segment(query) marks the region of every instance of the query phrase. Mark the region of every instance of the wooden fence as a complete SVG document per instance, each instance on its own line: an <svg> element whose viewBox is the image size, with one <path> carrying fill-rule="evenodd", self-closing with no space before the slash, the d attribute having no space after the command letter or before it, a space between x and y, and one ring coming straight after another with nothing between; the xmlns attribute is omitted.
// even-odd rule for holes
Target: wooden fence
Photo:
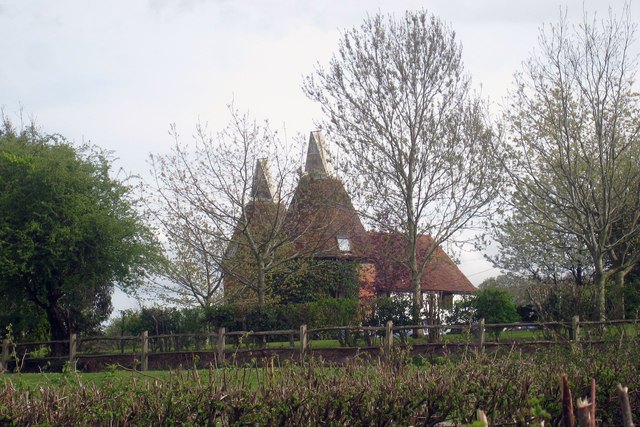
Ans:
<svg viewBox="0 0 640 427"><path fill-rule="evenodd" d="M120 356L129 356L141 370L148 370L150 357L177 355L212 355L217 362L223 362L227 356L258 348L277 352L284 350L297 353L302 359L311 351L327 350L335 350L343 348L377 350L386 355L391 354L393 347L408 345L410 332L421 331L425 338L411 345L447 347L472 347L482 350L487 346L516 345L549 345L581 343L585 344L602 343L608 340L621 340L640 336L640 325L637 320L624 320L601 322L581 321L576 315L571 322L519 323L487 324L482 318L478 323L461 325L409 325L397 326L390 322L383 326L350 326L328 327L310 329L302 324L299 329L268 331L226 331L224 327L215 332L203 334L175 334L150 336L146 330L139 336L97 336L79 337L73 332L67 341L13 342L8 339L3 339L0 363L0 372L9 371L10 365L19 366L27 362L47 363L67 361L72 364L81 359L107 359ZM51 355L51 347L57 344L67 346L67 355ZM328 346L324 340L337 338L341 345Z"/></svg>

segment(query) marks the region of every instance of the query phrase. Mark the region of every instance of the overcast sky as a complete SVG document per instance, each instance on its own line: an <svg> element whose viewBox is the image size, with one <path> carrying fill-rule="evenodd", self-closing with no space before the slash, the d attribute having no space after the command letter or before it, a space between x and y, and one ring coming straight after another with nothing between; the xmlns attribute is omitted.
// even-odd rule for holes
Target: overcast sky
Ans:
<svg viewBox="0 0 640 427"><path fill-rule="evenodd" d="M340 30L359 25L367 14L392 13L399 17L406 9L427 9L452 26L463 46L463 61L477 88L497 105L510 87L513 75L536 47L541 25L558 22L561 10L566 10L569 22L580 23L584 11L605 18L610 7L618 15L624 7L624 0L422 0L357 1L341 0L110 0L106 1L68 0L0 0L0 107L17 123L21 107L27 118L34 118L45 132L57 132L78 143L86 141L114 151L120 167L128 173L146 175L148 153L167 153L172 143L167 130L175 122L181 135L190 136L198 119L209 124L210 129L221 129L229 118L226 106L233 100L239 110L248 111L257 119L269 119L274 129L286 127L287 135L308 134L320 118L319 108L306 98L300 88L303 75L311 73L317 61L325 65L336 48ZM463 253L461 268L475 285L494 274L480 253ZM631 4L633 21L640 22L640 6ZM118 296L115 301L116 309L133 304Z"/></svg>

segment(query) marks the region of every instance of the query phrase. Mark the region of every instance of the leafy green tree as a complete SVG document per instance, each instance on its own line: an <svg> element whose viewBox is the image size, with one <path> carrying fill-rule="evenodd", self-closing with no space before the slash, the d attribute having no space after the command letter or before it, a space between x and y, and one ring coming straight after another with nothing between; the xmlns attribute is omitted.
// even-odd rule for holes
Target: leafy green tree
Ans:
<svg viewBox="0 0 640 427"><path fill-rule="evenodd" d="M593 272L595 295L594 311L600 320L606 319L605 284L617 274L625 275L640 258L640 252L631 250L640 233L640 191L638 124L640 117L640 97L635 88L636 60L631 53L635 29L627 7L621 17L611 15L603 22L585 20L580 26L570 27L564 20L541 34L539 51L526 64L523 72L516 75L516 86L511 96L507 113L508 139L500 151L506 154L506 168L512 185L507 200L525 224L534 224L546 231L554 242L564 242L583 251Z"/></svg>
<svg viewBox="0 0 640 427"><path fill-rule="evenodd" d="M625 314L627 318L636 319L640 318L640 278L636 278L624 287L625 299L625 306L624 308L626 312Z"/></svg>
<svg viewBox="0 0 640 427"><path fill-rule="evenodd" d="M74 147L58 135L43 135L33 126L18 133L6 119L0 130L0 300L23 300L30 307L22 311L25 315L39 309L47 318L49 335L54 341L67 339L71 331L78 332L91 330L104 320L111 310L110 295L115 285L130 292L143 283L158 254L156 239L137 210L131 187L109 175L111 163L109 155L95 147Z"/></svg>
<svg viewBox="0 0 640 427"><path fill-rule="evenodd" d="M206 312L208 322L215 328L219 328L224 327L228 330L242 330L241 314L238 312L237 307L231 304L221 304L209 308Z"/></svg>
<svg viewBox="0 0 640 427"><path fill-rule="evenodd" d="M590 262L588 253L581 241L574 236L563 235L550 230L542 216L537 215L535 220L531 219L534 214L530 211L524 214L525 207L523 203L518 209L505 214L492 230L492 240L501 248L495 255L487 256L494 266L508 272L523 282L528 281L551 284L557 284L571 280L579 286L588 284L591 274Z"/></svg>

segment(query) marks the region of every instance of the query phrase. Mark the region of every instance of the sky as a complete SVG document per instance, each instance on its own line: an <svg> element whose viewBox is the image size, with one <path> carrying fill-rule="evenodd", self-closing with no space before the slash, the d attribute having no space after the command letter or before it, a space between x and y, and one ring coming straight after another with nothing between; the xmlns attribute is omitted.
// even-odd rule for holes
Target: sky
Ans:
<svg viewBox="0 0 640 427"><path fill-rule="evenodd" d="M380 12L401 17L405 10L427 9L452 27L463 46L463 60L475 86L491 103L496 113L513 82L513 75L536 48L541 26L559 22L561 11L566 12L568 22L579 24L585 12L600 19L623 10L625 0L424 0L420 1L404 0L116 0L102 1L70 0L0 0L0 106L15 124L32 119L47 133L59 133L77 143L89 142L112 151L123 174L149 175L148 155L168 153L174 141L167 132L173 122L185 140L190 139L199 120L213 129L221 129L229 121L229 103L259 120L268 119L273 128L285 130L288 136L310 133L322 117L318 106L306 98L301 89L302 77L313 72L315 64L327 64L338 43L341 31L360 25L365 17ZM475 285L499 273L476 251L459 252L460 268ZM136 301L117 292L114 299L115 310L138 306ZM631 4L632 21L640 23L640 6Z"/></svg>

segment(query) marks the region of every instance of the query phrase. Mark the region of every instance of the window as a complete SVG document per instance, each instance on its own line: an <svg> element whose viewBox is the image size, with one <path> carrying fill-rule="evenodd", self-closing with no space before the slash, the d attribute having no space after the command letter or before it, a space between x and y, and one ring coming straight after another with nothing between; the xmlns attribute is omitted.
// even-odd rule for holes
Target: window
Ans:
<svg viewBox="0 0 640 427"><path fill-rule="evenodd" d="M340 251L347 252L351 251L350 241L348 238L342 237L338 237L337 239L338 247Z"/></svg>

